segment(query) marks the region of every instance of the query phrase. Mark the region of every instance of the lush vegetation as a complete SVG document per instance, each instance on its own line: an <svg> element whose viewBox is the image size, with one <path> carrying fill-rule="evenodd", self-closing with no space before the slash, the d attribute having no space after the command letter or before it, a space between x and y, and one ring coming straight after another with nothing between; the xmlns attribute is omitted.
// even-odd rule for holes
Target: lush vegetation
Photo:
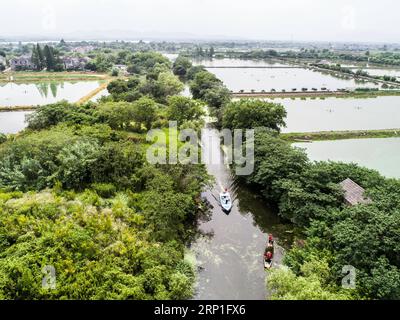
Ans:
<svg viewBox="0 0 400 320"><path fill-rule="evenodd" d="M330 162L311 162L303 150L295 148L279 137L279 128L284 126L285 113L281 111L281 106L259 101L244 100L232 103L223 110L223 124L233 128L257 128L254 142L255 148L254 171L250 176L239 177L242 181L261 193L268 202L276 206L280 216L296 225L304 230L304 239L300 239L285 257L285 263L289 268L272 272L267 284L273 293L274 299L400 299L400 275L400 204L398 197L400 190L400 180L383 178L378 172L350 164ZM370 197L372 203L349 206L345 205L343 191L339 184L348 177L366 189L366 196ZM340 285L344 275L341 270L345 266L353 266L356 270L356 290L344 289Z"/></svg>
<svg viewBox="0 0 400 320"><path fill-rule="evenodd" d="M43 70L45 67L49 71L60 71L64 69L64 66L59 56L59 51L53 47L46 44L43 49L38 42L38 44L32 48L32 57L31 59L37 71Z"/></svg>
<svg viewBox="0 0 400 320"><path fill-rule="evenodd" d="M289 251L285 259L286 263L298 277L308 277L303 269L314 260L326 262L329 271L318 282L324 290L336 295L339 291L342 276L341 272L343 266L350 265L357 269L357 286L352 296L376 299L399 299L400 269L399 251L400 205L398 201L398 195L400 191L400 181L385 179L376 172L350 164L327 162L311 163L303 151L293 148L278 137L266 131L260 130L256 133L255 148L255 170L253 174L244 178L245 182L261 191L264 197L276 205L282 217L305 229L306 242ZM349 207L344 205L342 188L338 184L349 177L365 188L373 203ZM286 284L286 289L277 290L276 298L286 298L295 289ZM280 276L291 278L291 273L281 272ZM302 279L298 279L292 285L298 288ZM274 278L272 288L282 282ZM297 298L301 299L305 293L299 290ZM319 274L316 268L314 273Z"/></svg>
<svg viewBox="0 0 400 320"><path fill-rule="evenodd" d="M16 136L0 137L0 299L186 299L191 297L195 275L192 265L185 260L186 245L195 232L197 216L202 210L198 199L200 192L209 179L203 165L150 165L145 158L148 143L144 132L151 128L165 129L169 120L177 120L179 124L189 123L196 128L202 127L202 104L187 98L173 95L179 90L169 89L167 78L175 79L170 70L163 67L159 74L152 73L157 66L151 64L146 53L137 65L143 65L139 76L128 81L129 86L137 81L159 81L163 83L163 91L156 94L142 94L128 102L122 90L113 92L110 100L97 104L76 105L65 102L39 107L28 119L28 129ZM56 273L56 288L52 290L42 286L43 270L47 266L54 266ZM117 81L110 88L131 88Z"/></svg>
<svg viewBox="0 0 400 320"><path fill-rule="evenodd" d="M319 132L291 133L284 133L280 135L281 138L288 141L312 141L335 140L353 139L374 138L382 138L399 137L400 135L399 130L393 129L388 129L386 130L365 130L343 131L331 131Z"/></svg>
<svg viewBox="0 0 400 320"><path fill-rule="evenodd" d="M325 49L319 49L311 48L313 49L303 48L298 51L289 50L285 51L269 50L263 50L257 49L244 52L228 52L226 55L244 59L261 59L278 58L303 59L319 61L320 60L329 60L359 62L366 63L368 62L376 64L389 65L400 65L400 53L386 50L388 49L384 47L376 52L371 52L369 49L363 52L347 50L348 51L337 51L324 48Z"/></svg>
<svg viewBox="0 0 400 320"><path fill-rule="evenodd" d="M224 128L233 129L251 129L261 127L267 128L279 132L281 127L285 126L284 118L286 117L286 109L281 105L267 102L260 100L241 99L237 101L229 103L224 109L222 123Z"/></svg>
<svg viewBox="0 0 400 320"><path fill-rule="evenodd" d="M168 97L179 94L183 91L184 87L183 83L172 73L171 68L170 61L160 54L151 52L147 52L143 53L137 53L132 58L132 65L128 68L133 74L128 80L122 79L117 80L110 83L107 88L110 94L109 101L124 101L131 102L146 96L153 98L156 101L162 103L166 103Z"/></svg>

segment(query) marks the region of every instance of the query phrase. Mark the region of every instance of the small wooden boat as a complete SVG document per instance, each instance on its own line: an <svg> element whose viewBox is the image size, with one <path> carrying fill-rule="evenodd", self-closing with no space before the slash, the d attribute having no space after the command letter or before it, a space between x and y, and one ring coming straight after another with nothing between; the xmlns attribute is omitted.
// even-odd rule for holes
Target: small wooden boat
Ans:
<svg viewBox="0 0 400 320"><path fill-rule="evenodd" d="M232 199L229 193L229 192L226 191L220 194L220 202L221 206L225 212L230 212L232 208Z"/></svg>
<svg viewBox="0 0 400 320"><path fill-rule="evenodd" d="M273 261L271 260L267 261L269 260L264 259L264 268L269 270L270 269L272 268Z"/></svg>

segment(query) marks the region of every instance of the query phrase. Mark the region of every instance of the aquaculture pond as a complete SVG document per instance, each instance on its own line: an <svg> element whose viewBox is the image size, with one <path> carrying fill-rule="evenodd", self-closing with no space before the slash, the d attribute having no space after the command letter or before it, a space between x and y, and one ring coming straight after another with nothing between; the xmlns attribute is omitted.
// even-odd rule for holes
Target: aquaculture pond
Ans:
<svg viewBox="0 0 400 320"><path fill-rule="evenodd" d="M288 98L270 99L264 99L284 105L287 111L287 116L286 120L287 126L281 132L307 132L330 131L357 130L366 130L395 129L400 128L400 96L378 96L380 97L364 98L360 99L356 98L337 98L333 97L312 99L310 98L303 99L299 98L293 99Z"/></svg>
<svg viewBox="0 0 400 320"><path fill-rule="evenodd" d="M20 112L0 112L0 133L7 134L13 134L18 132L22 130L26 127L25 118L25 116L31 112L22 111Z"/></svg>
<svg viewBox="0 0 400 320"><path fill-rule="evenodd" d="M303 88L311 91L313 88L319 90L325 89L333 91L340 89L353 89L359 87L366 87L375 88L380 86L371 82L361 81L357 81L353 79L340 77L336 77L330 74L303 68L257 68L253 69L241 68L209 68L208 70L213 73L224 82L229 89L235 92L243 90L247 92L254 90L258 92L264 90L268 92L272 90L281 91L291 91L295 89L302 92Z"/></svg>
<svg viewBox="0 0 400 320"><path fill-rule="evenodd" d="M247 67L261 67L265 66L278 67L289 67L292 65L282 63L278 61L269 59L261 60L238 59L226 58L221 59L193 59L193 65L202 65L206 67L215 67L219 66L228 67L238 67L242 66Z"/></svg>
<svg viewBox="0 0 400 320"><path fill-rule="evenodd" d="M0 106L20 106L41 105L53 103L63 100L66 100L71 102L75 102L100 86L103 83L100 81L80 81L76 82L50 82L26 83L27 84L7 82L9 83L0 83Z"/></svg>
<svg viewBox="0 0 400 320"><path fill-rule="evenodd" d="M365 167L379 171L383 176L394 178L400 178L400 138L384 138L382 139L354 139L348 140L322 141L310 143L295 143L294 146L305 149L310 159L317 161L329 160L349 163L353 162Z"/></svg>

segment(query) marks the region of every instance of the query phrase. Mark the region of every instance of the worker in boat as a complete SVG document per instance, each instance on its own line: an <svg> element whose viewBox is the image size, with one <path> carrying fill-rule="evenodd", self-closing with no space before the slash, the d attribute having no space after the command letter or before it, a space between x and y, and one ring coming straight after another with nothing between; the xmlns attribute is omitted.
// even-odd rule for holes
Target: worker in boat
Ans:
<svg viewBox="0 0 400 320"><path fill-rule="evenodd" d="M225 204L228 204L229 200L229 197L225 195L222 197L225 202ZM228 189L226 188L225 187L224 193L227 194L228 193Z"/></svg>
<svg viewBox="0 0 400 320"><path fill-rule="evenodd" d="M270 234L268 240L268 244L271 246L275 245L274 244L274 240L272 234Z"/></svg>
<svg viewBox="0 0 400 320"><path fill-rule="evenodd" d="M267 251L264 255L264 258L267 263L271 263L273 258L273 253L271 251Z"/></svg>

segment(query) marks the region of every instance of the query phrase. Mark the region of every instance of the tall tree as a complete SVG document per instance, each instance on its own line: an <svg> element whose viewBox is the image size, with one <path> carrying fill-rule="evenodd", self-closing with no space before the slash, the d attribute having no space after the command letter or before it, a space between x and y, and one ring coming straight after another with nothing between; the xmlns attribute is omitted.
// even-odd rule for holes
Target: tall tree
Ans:
<svg viewBox="0 0 400 320"><path fill-rule="evenodd" d="M38 43L37 45L33 47L32 52L32 59L31 57L32 62L35 66L37 70L42 70L45 65L45 58L42 49Z"/></svg>
<svg viewBox="0 0 400 320"><path fill-rule="evenodd" d="M215 50L213 46L212 45L209 51L210 58L211 57L213 57L215 53Z"/></svg>
<svg viewBox="0 0 400 320"><path fill-rule="evenodd" d="M39 57L38 55L36 46L35 45L32 49L32 53L31 60L37 70L40 70L40 62Z"/></svg>
<svg viewBox="0 0 400 320"><path fill-rule="evenodd" d="M40 63L40 69L43 69L45 65L45 59L42 48L41 47L39 43L37 43L37 52Z"/></svg>
<svg viewBox="0 0 400 320"><path fill-rule="evenodd" d="M55 60L54 55L53 48L48 46L49 45L45 45L43 52L43 53L45 60L45 64L48 70L54 70L55 68Z"/></svg>

